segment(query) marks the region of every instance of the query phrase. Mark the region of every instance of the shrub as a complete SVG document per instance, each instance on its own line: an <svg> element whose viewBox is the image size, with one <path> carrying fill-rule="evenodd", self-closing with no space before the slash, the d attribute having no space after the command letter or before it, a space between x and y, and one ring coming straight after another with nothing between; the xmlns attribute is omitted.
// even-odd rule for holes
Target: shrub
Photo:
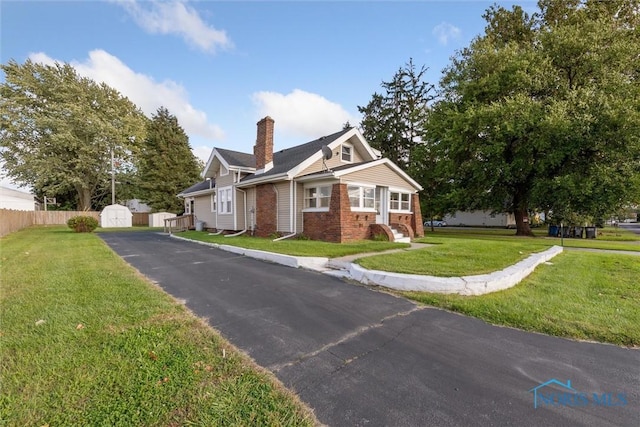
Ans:
<svg viewBox="0 0 640 427"><path fill-rule="evenodd" d="M94 217L88 216L74 216L67 221L68 227L72 229L76 232L93 232L98 226L98 221Z"/></svg>

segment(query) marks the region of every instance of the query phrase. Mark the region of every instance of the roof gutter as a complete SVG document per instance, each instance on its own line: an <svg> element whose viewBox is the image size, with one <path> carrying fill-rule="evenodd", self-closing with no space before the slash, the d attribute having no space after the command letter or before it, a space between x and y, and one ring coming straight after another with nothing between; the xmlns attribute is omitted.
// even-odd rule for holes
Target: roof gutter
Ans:
<svg viewBox="0 0 640 427"><path fill-rule="evenodd" d="M256 178L236 184L236 187L249 187L256 184L267 183L271 181L277 180L280 178L286 177L287 180L291 179L286 172L275 175L273 175L266 177L260 177Z"/></svg>

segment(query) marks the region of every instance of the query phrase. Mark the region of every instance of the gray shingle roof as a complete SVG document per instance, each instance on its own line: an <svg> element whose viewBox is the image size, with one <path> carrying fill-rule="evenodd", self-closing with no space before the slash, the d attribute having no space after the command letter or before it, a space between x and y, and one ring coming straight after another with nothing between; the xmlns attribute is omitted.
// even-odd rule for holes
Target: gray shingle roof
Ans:
<svg viewBox="0 0 640 427"><path fill-rule="evenodd" d="M241 182L248 182L254 179L272 176L287 172L321 150L323 145L328 145L352 129L350 127L339 132L313 140L304 144L274 152L273 159L273 168L266 172L258 175L250 175L244 178Z"/></svg>
<svg viewBox="0 0 640 427"><path fill-rule="evenodd" d="M193 185L182 191L180 194L185 195L209 189L215 187L215 181L211 179L211 184L209 179L204 181L200 182Z"/></svg>
<svg viewBox="0 0 640 427"><path fill-rule="evenodd" d="M251 168L255 168L256 163L254 155L246 153L230 150L220 148L216 148L216 149L224 159L228 162L229 166L235 166Z"/></svg>

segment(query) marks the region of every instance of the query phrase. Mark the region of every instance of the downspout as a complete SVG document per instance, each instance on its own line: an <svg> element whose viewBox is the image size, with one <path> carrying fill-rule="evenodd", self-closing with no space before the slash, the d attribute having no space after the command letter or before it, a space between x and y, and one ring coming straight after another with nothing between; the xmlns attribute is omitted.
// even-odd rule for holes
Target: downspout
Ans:
<svg viewBox="0 0 640 427"><path fill-rule="evenodd" d="M279 221L279 212L278 205L279 197L279 193L275 184L272 183L272 186L276 195L276 232L278 231Z"/></svg>
<svg viewBox="0 0 640 427"><path fill-rule="evenodd" d="M246 229L234 234L224 235L225 238L232 237L234 237L242 235L242 234L246 233L247 230Z"/></svg>
<svg viewBox="0 0 640 427"><path fill-rule="evenodd" d="M294 190L295 188L293 180L290 180L290 191L290 221L291 233L289 234L273 240L274 242L286 239L292 237L296 235L295 218L295 194Z"/></svg>

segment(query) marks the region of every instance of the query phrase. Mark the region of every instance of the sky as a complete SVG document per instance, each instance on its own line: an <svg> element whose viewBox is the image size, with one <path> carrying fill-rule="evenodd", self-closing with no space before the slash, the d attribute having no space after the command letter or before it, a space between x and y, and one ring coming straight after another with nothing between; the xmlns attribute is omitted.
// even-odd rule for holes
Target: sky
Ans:
<svg viewBox="0 0 640 427"><path fill-rule="evenodd" d="M480 0L418 1L263 1L111 0L63 1L0 0L0 62L12 60L22 63L28 59L48 64L58 61L72 64L79 74L108 84L130 99L150 118L163 105L175 116L187 134L194 153L206 162L213 146L251 153L255 142L257 121L269 114L275 121L274 149L278 150L297 145L340 130L345 122L358 126L361 119L357 106L366 106L374 93L382 91L381 83L388 80L411 59L417 67L429 67L425 80L436 85L451 57L485 30L484 11L494 3L510 9L513 4L520 4L529 14L536 11L536 1L486 1ZM11 184L3 178L2 185Z"/></svg>

